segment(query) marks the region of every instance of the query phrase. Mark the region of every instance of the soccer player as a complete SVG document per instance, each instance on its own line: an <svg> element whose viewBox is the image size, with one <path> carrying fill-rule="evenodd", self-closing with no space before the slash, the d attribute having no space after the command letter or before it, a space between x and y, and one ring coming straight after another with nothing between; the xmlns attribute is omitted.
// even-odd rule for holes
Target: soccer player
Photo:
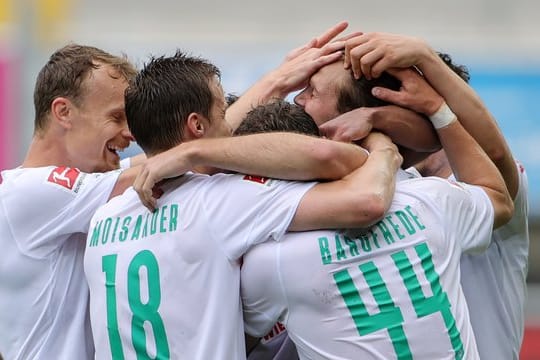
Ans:
<svg viewBox="0 0 540 360"><path fill-rule="evenodd" d="M56 51L39 73L34 93L35 125L33 140L21 167L2 171L0 182L0 227L2 235L0 242L4 258L0 266L0 348L7 359L88 359L94 355L87 315L88 293L82 266L85 234L93 211L127 186L127 180L134 177L133 170L111 171L119 167L119 151L128 146L132 138L125 119L123 94L128 80L136 71L126 59L109 54L93 47L70 44Z"/></svg>
<svg viewBox="0 0 540 360"><path fill-rule="evenodd" d="M385 137L375 139L369 147L371 152L364 165L342 180L320 184L285 182L257 176L224 174L206 175L189 173L168 180L161 187L164 193L158 200L145 198L147 188L152 189L156 180L182 173L182 165L173 161L166 164L171 172L158 172L172 147L190 149L193 139L218 136L227 131L224 117L225 101L219 80L219 70L207 61L177 52L174 56L153 58L142 70L126 92L126 111L130 129L149 159L134 184L146 204L156 210L151 213L142 205L136 192L130 189L100 208L92 218L84 259L85 272L90 289L90 314L97 358L122 358L151 357L203 359L240 359L245 357L239 288L241 256L253 245L271 238L279 240L285 231L340 226L364 226L373 222L381 216L392 197L395 174L401 160L394 145ZM242 152L267 153L265 138L279 138L283 145L293 137L312 139L311 146L331 141L292 134L277 133L228 138L233 143L256 139ZM349 144L340 145L354 148L362 159L366 158L365 151ZM230 156L230 147L214 148ZM285 153L293 160L294 154Z"/></svg>
<svg viewBox="0 0 540 360"><path fill-rule="evenodd" d="M461 253L483 251L488 245L492 229L506 222L511 216L512 202L500 173L476 142L463 128L438 94L413 69L393 73L403 84L402 96L410 96L409 88L415 89L418 100L414 110L430 115L455 172L460 174L460 179L475 186L434 178L418 178L398 182L391 208L382 221L366 230L319 231L287 234L280 243L267 242L256 246L244 256L241 285L246 332L261 337L278 321L282 322L296 345L301 358L319 359L388 358L408 359L417 358L441 359L448 358L479 359L465 301L459 283L459 262ZM468 163L469 158L476 159L476 167L470 167Z"/></svg>
<svg viewBox="0 0 540 360"><path fill-rule="evenodd" d="M421 71L435 89L446 96L450 105L467 131L476 139L496 165L504 178L509 192L514 201L514 215L508 223L493 232L490 245L485 253L463 256L461 260L462 284L469 309L481 359L518 359L524 330L524 312L529 240L527 216L528 212L527 190L528 186L524 167L514 159L509 148L494 119L471 88L466 83L469 74L463 72L463 67L455 66L447 56L438 54L420 39L391 34L375 33L352 38L347 45L348 62L355 73L374 77L387 68L415 66ZM423 176L454 177L450 168L444 152L437 152L417 166ZM399 103L401 99L396 93L382 90L378 96L388 101Z"/></svg>

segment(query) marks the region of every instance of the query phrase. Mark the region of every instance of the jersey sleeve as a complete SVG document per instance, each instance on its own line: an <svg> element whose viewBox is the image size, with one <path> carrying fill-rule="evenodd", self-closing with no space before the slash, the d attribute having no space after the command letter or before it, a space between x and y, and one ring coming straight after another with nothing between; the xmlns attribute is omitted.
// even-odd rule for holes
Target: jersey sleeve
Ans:
<svg viewBox="0 0 540 360"><path fill-rule="evenodd" d="M279 279L278 256L279 244L274 242L268 242L256 246L249 251L245 256L241 271L241 294L243 306L243 312L245 331L252 336L259 337L266 335L283 314L286 310L285 303L285 299Z"/></svg>
<svg viewBox="0 0 540 360"><path fill-rule="evenodd" d="M43 257L57 248L71 235L75 233L87 233L89 226L90 220L96 209L107 201L121 172L117 171L106 173L83 173L73 168L54 168L50 167L31 175L32 179L21 179L13 188L4 201L5 206L10 209L9 214L12 232L22 251L32 256Z"/></svg>
<svg viewBox="0 0 540 360"><path fill-rule="evenodd" d="M493 206L488 196L482 188L464 183L451 180L445 180L450 185L440 190L443 193L438 195L438 200L442 206L442 217L445 223L445 230L448 236L456 239L461 245L462 252L467 253L479 253L485 251L490 244L494 221L494 211Z"/></svg>
<svg viewBox="0 0 540 360"><path fill-rule="evenodd" d="M315 183L311 182L293 182L243 175L217 174L210 177L213 186L205 186L205 193L204 204L211 235L219 241L229 259L237 260L252 246L272 238L279 241L288 228L290 223L303 196Z"/></svg>

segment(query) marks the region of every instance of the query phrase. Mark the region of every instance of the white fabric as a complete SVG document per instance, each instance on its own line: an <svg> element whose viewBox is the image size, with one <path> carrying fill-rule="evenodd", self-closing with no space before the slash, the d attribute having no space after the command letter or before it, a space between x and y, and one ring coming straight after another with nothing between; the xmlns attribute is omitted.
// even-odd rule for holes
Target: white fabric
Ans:
<svg viewBox="0 0 540 360"><path fill-rule="evenodd" d="M116 347L128 359L136 359L136 353L132 339L132 319L138 311L129 306L141 297L143 303L153 301L160 314L153 323L146 321L145 326L147 348L143 344L140 353L146 352L152 357L157 353L155 339L159 338L162 355L168 351L171 359L245 359L245 349L239 288L241 256L253 245L271 238L279 240L288 228L301 198L314 183L286 182L247 176L218 174L213 176L187 174L166 184L165 193L158 201L159 208L154 216L143 207L134 191L130 189L98 210L92 221L86 248L84 263L91 296L90 313L96 350L96 359L110 359L112 351L108 325L116 314L119 326L119 341ZM142 264L136 265L142 251L146 255ZM116 300L116 306L108 305L113 293ZM115 280L106 282L107 274L114 275ZM115 266L106 262L113 258L117 259ZM148 259L155 259L155 264L146 266ZM112 289L112 293L107 294L106 289ZM129 302L128 294L134 296ZM137 268L141 277L137 279Z"/></svg>
<svg viewBox="0 0 540 360"><path fill-rule="evenodd" d="M122 159L120 162L120 169L127 169L131 167L131 157L129 157Z"/></svg>
<svg viewBox="0 0 540 360"><path fill-rule="evenodd" d="M362 234L352 232L320 231L287 234L280 243L264 243L253 248L244 258L241 286L246 331L253 336L263 336L276 321L282 321L296 346L301 359L396 359L396 353L387 330L383 328L360 336L343 296L334 277L345 269L353 280L354 286L348 293L353 296L359 292L370 316L380 312L383 300L376 301L359 266L376 265L392 300L403 316L392 328L395 332L401 323L414 359L454 359L456 356L440 311L424 316L417 315L406 287L392 256L404 252L411 263L421 288L417 296L431 297L433 293L414 247L427 245L443 292L447 295L463 347L456 350L465 359L479 359L466 305L459 281L459 260L461 253L479 251L488 247L493 223L493 208L485 192L479 188L463 184L453 184L440 178L408 179L397 184L394 199L385 219ZM378 322L360 316L357 323L361 326L377 326ZM409 222L408 229L398 216L398 212L404 212ZM381 295L383 286L378 286L376 293ZM370 277L378 272L365 270ZM386 304L389 308L392 304L386 298Z"/></svg>
<svg viewBox="0 0 540 360"><path fill-rule="evenodd" d="M37 168L22 168L3 171L0 189L0 246L2 253L0 264L0 351L6 359L90 359L93 355L93 346L88 315L88 291L83 272L83 254L87 229L92 215L96 208L106 202L119 176L119 171L103 174L84 174L75 169L47 167Z"/></svg>
<svg viewBox="0 0 540 360"><path fill-rule="evenodd" d="M493 232L492 241L487 251L481 254L463 256L461 260L461 281L463 289L470 311L472 324L475 334L481 359L500 360L518 359L524 330L524 308L527 292L526 279L528 267L528 254L529 242L528 223L527 178L523 167L518 163L519 185L518 192L514 201L514 214L510 222Z"/></svg>

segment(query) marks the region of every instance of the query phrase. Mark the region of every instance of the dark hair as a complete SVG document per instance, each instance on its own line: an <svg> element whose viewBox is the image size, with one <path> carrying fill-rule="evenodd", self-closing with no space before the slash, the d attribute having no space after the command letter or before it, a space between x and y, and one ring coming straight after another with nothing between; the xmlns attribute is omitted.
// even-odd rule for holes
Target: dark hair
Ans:
<svg viewBox="0 0 540 360"><path fill-rule="evenodd" d="M127 88L125 95L126 116L129 128L141 148L148 154L155 154L170 149L183 141L183 128L190 113L198 113L210 119L209 113L213 104L214 96L210 87L210 80L215 76L220 77L220 72L218 68L204 59L187 55L178 50L172 57L152 57Z"/></svg>
<svg viewBox="0 0 540 360"><path fill-rule="evenodd" d="M225 99L228 107L234 103L238 100L239 96L233 93L228 93L225 97Z"/></svg>
<svg viewBox="0 0 540 360"><path fill-rule="evenodd" d="M380 77L369 80L364 76L360 77L359 79L355 79L351 70L351 80L349 84L342 86L338 94L337 101L337 110L340 114L362 107L376 107L390 104L373 96L371 92L373 87L383 87L398 91L401 85L401 82L393 76L384 71Z"/></svg>
<svg viewBox="0 0 540 360"><path fill-rule="evenodd" d="M449 67L459 76L466 82L468 83L470 80L470 76L468 68L464 65L455 64L452 59L450 55L445 53L437 52L438 56L442 59L445 64Z"/></svg>
<svg viewBox="0 0 540 360"><path fill-rule="evenodd" d="M126 56L115 56L95 47L79 45L73 43L60 48L51 55L48 61L38 74L34 91L35 123L35 132L39 132L45 129L47 124L47 116L50 111L52 103L56 97L67 97L79 107L85 93L84 82L92 71L104 65L110 66L119 74L111 74L111 78L122 77L129 81L135 76L137 72L134 66L127 60Z"/></svg>
<svg viewBox="0 0 540 360"><path fill-rule="evenodd" d="M310 115L305 112L301 107L283 100L277 99L267 104L260 105L249 111L244 119L234 133L234 135L242 135L258 133L277 132L294 132L309 135L319 136L319 130L316 124Z"/></svg>

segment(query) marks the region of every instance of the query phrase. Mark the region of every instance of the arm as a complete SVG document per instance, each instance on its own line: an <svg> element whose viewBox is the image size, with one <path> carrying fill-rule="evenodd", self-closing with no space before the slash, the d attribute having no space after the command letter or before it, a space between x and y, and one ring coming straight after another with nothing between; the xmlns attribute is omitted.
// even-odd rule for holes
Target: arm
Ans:
<svg viewBox="0 0 540 360"><path fill-rule="evenodd" d="M141 171L134 184L134 188L139 194L143 203L152 210L156 204L152 192L154 185L162 179L178 176L198 166L209 166L238 172L275 178L301 180L324 179L337 179L341 178L363 164L367 157L365 151L357 146L320 138L290 133L267 133L225 138L199 139L183 143L167 151L148 159L143 166Z"/></svg>
<svg viewBox="0 0 540 360"><path fill-rule="evenodd" d="M402 68L415 66L420 70L431 85L445 100L456 115L463 126L481 146L500 171L510 194L514 199L518 188L518 176L514 160L507 144L493 117L472 88L448 67L432 49L421 39L394 34L370 33L347 40L345 66L351 66L356 77L364 74L369 77L376 77L389 68L396 67Z"/></svg>
<svg viewBox="0 0 540 360"><path fill-rule="evenodd" d="M243 119L246 113L256 106L266 103L274 98L284 98L290 93L305 87L310 76L323 66L338 60L342 53L336 50L342 50L344 46L344 41L329 42L346 29L348 22L341 22L327 30L317 38L313 39L303 46L293 50L287 55L284 61L279 67L265 75L251 87L228 108L226 114L226 118L233 130L236 129Z"/></svg>
<svg viewBox="0 0 540 360"><path fill-rule="evenodd" d="M468 133L474 138L498 168L504 179L510 195L515 198L519 184L517 169L511 152L494 118L471 87L448 67L432 49L427 48L424 57L418 65L425 77L437 92L441 94Z"/></svg>
<svg viewBox="0 0 540 360"><path fill-rule="evenodd" d="M302 199L288 230L299 231L327 228L350 228L367 227L380 220L390 206L395 188L395 177L402 160L395 145L385 135L374 133L367 137L364 143L370 154L365 164L344 178L333 182L316 184Z"/></svg>
<svg viewBox="0 0 540 360"><path fill-rule="evenodd" d="M441 147L436 133L430 122L423 116L413 111L398 106L390 105L389 106L373 107L364 107L353 110L339 116L319 126L319 129L323 135L334 140L350 142L364 138L373 129L382 132L391 138L394 143L415 151L422 152L429 152L439 150Z"/></svg>
<svg viewBox="0 0 540 360"><path fill-rule="evenodd" d="M513 204L504 180L497 168L480 146L458 121L454 114L450 113L454 120L447 125L436 129L453 172L458 180L481 187L485 190L493 205L495 214L494 229L505 223L511 218L513 210ZM427 82L418 72L410 69L401 69L399 70L388 70L402 82L402 86L399 92L384 89L385 96L394 103L407 107L431 117L445 101Z"/></svg>

